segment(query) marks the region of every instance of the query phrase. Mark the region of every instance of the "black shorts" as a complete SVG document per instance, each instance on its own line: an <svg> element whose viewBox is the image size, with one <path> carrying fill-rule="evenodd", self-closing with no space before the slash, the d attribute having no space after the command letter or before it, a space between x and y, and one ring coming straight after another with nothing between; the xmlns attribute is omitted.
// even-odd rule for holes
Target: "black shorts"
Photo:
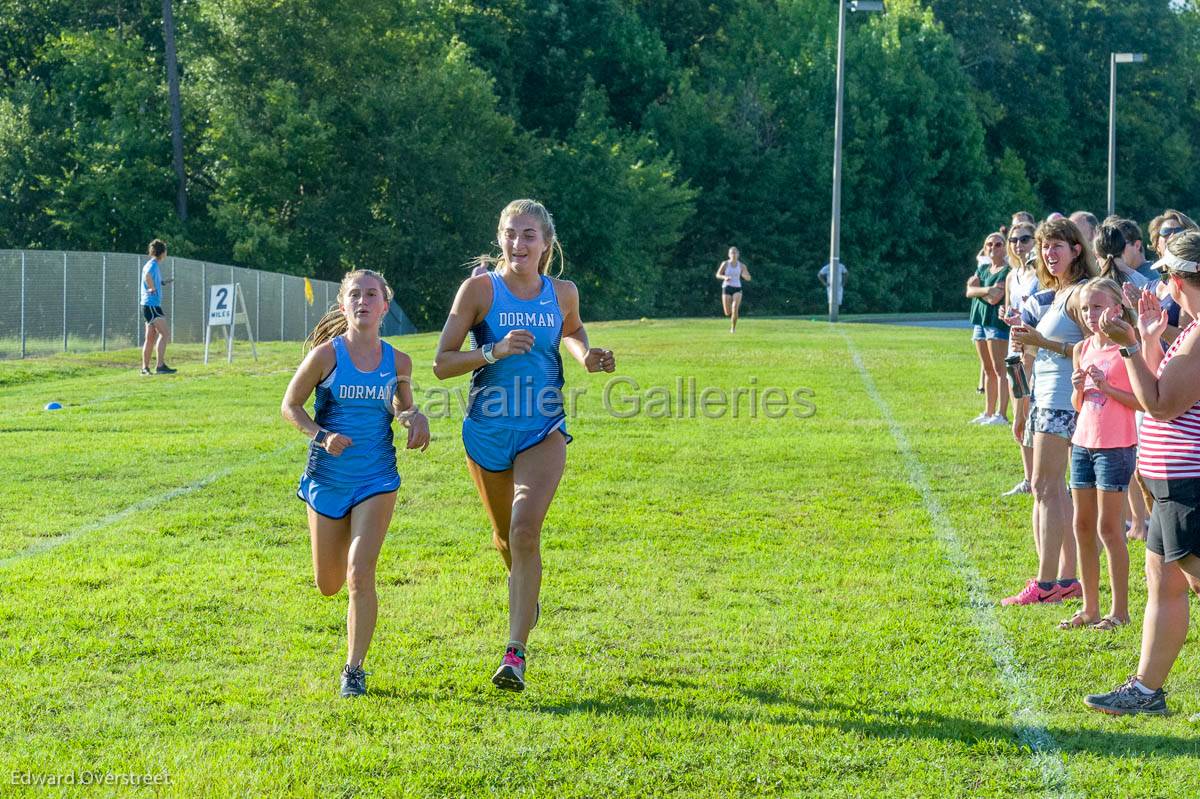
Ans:
<svg viewBox="0 0 1200 799"><path fill-rule="evenodd" d="M742 291L742 287L738 286L733 286L727 285L723 287L723 293L727 295L731 295L743 292Z"/></svg>
<svg viewBox="0 0 1200 799"><path fill-rule="evenodd" d="M161 307L156 305L141 305L142 314L146 323L151 324L155 319L166 317Z"/></svg>
<svg viewBox="0 0 1200 799"><path fill-rule="evenodd" d="M1146 548L1163 558L1164 562L1174 562L1190 554L1200 556L1200 478L1185 478L1173 480L1143 479L1154 500Z"/></svg>

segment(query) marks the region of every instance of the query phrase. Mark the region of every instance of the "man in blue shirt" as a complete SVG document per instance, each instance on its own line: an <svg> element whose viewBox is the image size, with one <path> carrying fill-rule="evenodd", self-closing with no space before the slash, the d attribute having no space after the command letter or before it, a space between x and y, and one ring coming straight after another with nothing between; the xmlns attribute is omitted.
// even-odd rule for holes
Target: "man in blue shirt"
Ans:
<svg viewBox="0 0 1200 799"><path fill-rule="evenodd" d="M156 352L156 367L154 374L172 374L178 371L167 366L165 359L165 350L170 338L169 328L162 304L162 282L160 264L167 254L167 245L159 239L154 239L148 246L149 261L143 266L141 274L140 291L141 311L146 324L145 341L142 352L142 364L141 375L152 375L149 365L151 351Z"/></svg>

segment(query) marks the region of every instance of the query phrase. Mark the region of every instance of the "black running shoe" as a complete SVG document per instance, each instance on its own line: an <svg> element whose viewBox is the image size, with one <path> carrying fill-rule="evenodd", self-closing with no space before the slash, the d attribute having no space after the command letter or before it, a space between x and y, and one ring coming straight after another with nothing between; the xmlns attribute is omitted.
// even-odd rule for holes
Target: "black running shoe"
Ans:
<svg viewBox="0 0 1200 799"><path fill-rule="evenodd" d="M1143 693L1135 684L1137 677L1133 675L1123 684L1113 691L1105 694L1087 695L1084 699L1085 705L1094 710L1113 715L1121 715L1143 713L1155 715L1166 715L1168 711L1165 699L1165 690L1159 689L1150 694Z"/></svg>
<svg viewBox="0 0 1200 799"><path fill-rule="evenodd" d="M155 372L157 374L175 374L177 370L166 365L167 364L163 364L156 367Z"/></svg>
<svg viewBox="0 0 1200 799"><path fill-rule="evenodd" d="M344 668L341 677L341 682L340 693L341 697L347 698L364 695L366 692L366 679L367 673L363 670L361 666L351 666L347 664Z"/></svg>

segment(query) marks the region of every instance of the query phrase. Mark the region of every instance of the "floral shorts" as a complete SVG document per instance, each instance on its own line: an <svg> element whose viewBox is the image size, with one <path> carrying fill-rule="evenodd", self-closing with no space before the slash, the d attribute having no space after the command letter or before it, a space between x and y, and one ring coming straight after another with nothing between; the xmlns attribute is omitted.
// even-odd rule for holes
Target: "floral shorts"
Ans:
<svg viewBox="0 0 1200 799"><path fill-rule="evenodd" d="M1075 431L1078 414L1072 410L1049 409L1033 407L1030 411L1025 430L1023 444L1027 447L1033 447L1034 433L1043 433L1058 436L1070 442Z"/></svg>

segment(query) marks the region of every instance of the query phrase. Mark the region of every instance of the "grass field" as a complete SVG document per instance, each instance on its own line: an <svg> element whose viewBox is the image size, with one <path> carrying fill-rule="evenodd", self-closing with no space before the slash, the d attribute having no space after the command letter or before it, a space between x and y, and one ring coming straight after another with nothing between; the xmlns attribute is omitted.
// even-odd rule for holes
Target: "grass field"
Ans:
<svg viewBox="0 0 1200 799"><path fill-rule="evenodd" d="M749 418L744 397L738 418L617 418L604 409L604 378L567 363L567 387L587 387L570 427L567 472L544 529L543 617L530 642L529 691L510 696L489 685L507 634L503 569L465 469L457 418L434 419L430 451L401 454L401 496L380 563L380 623L367 663L371 695L351 702L335 695L344 651L345 592L326 600L313 587L303 506L294 496L305 443L278 415L280 396L300 353L294 344L260 346L260 360L202 366L198 348L174 347L178 376L139 378L133 351L0 363L0 517L0 692L6 712L0 749L0 795L310 796L315 797L440 796L1197 797L1200 781L1200 650L1194 631L1168 684L1172 717L1110 718L1085 711L1082 694L1115 686L1135 668L1145 594L1141 544L1132 544L1134 624L1110 634L1056 629L1066 607L998 608L1034 572L1028 498L999 499L1020 476L1017 450L1005 429L967 427L978 408L975 355L963 331L749 319L733 337L719 319L591 325L592 341L618 353L618 375L675 393L681 376L703 386L808 389L797 415ZM160 787L14 788L9 783L83 772L166 774L171 783ZM415 357L419 390L431 388L432 334L395 340Z"/></svg>

